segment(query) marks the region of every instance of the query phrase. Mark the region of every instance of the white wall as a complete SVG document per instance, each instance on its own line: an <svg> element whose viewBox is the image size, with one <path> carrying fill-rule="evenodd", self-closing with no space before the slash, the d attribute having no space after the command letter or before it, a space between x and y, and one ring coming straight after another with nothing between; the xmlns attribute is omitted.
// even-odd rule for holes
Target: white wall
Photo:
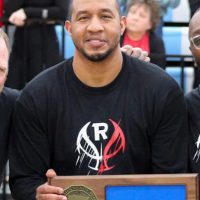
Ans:
<svg viewBox="0 0 200 200"><path fill-rule="evenodd" d="M188 22L190 17L190 12L188 2L188 0L181 0L180 3L180 4L177 8L173 9L172 13L172 17L173 21Z"/></svg>

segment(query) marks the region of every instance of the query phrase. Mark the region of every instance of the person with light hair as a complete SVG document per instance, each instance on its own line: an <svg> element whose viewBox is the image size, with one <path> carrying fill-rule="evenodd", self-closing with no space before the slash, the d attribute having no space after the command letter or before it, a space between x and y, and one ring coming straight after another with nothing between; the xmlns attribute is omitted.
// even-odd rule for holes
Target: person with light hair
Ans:
<svg viewBox="0 0 200 200"><path fill-rule="evenodd" d="M10 125L11 121L11 117L15 101L19 93L17 90L12 89L4 87L4 86L8 72L8 62L10 50L9 41L7 36L5 32L1 29L0 30L0 185L1 183L3 174L8 157L8 150L9 136L11 127Z"/></svg>

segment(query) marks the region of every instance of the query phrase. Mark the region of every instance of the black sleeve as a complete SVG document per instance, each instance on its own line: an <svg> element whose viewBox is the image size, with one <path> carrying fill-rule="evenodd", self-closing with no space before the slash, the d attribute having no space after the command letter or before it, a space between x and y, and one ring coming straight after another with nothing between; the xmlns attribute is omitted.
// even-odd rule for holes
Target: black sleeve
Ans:
<svg viewBox="0 0 200 200"><path fill-rule="evenodd" d="M11 133L12 121L13 108L14 108L15 101L19 94L19 92L15 90L4 88L3 94L4 92L5 96L4 97L0 97L1 99L5 98L5 99L2 104L0 100L0 112L1 110L0 119L1 123L0 132L0 148L1 146L0 155L0 184L1 186L3 171L4 173L6 163L8 159L8 151L9 141L9 137Z"/></svg>
<svg viewBox="0 0 200 200"><path fill-rule="evenodd" d="M55 0L54 5L55 6L47 7L28 7L24 8L25 12L27 16L27 18L42 18L42 13L43 9L47 9L48 13L48 19L61 20L65 21L67 17L68 13L68 8L69 4L68 0Z"/></svg>
<svg viewBox="0 0 200 200"><path fill-rule="evenodd" d="M166 65L165 50L164 43L162 39L163 38L158 37L154 32L150 32L150 62L154 63L155 64L164 69L165 69Z"/></svg>
<svg viewBox="0 0 200 200"><path fill-rule="evenodd" d="M6 163L8 159L8 149L9 135L9 131L7 130L4 132L3 133L3 134L0 139L0 144L1 148L0 153L0 186L1 186L3 175L5 168ZM8 127L10 124L9 122L9 124ZM0 135L1 134L2 134L1 132ZM9 121L10 123L10 120ZM0 130L1 131L1 128Z"/></svg>
<svg viewBox="0 0 200 200"><path fill-rule="evenodd" d="M36 189L39 185L43 184L46 180L45 174L49 166L50 159L49 150L48 140L46 135L44 126L41 121L42 111L40 115L37 114L35 106L31 98L27 98L24 94L16 103L16 107L14 115L14 131L12 132L9 156L10 160L10 186L12 195L15 200L35 200Z"/></svg>
<svg viewBox="0 0 200 200"><path fill-rule="evenodd" d="M4 17L8 17L7 18L15 11L21 8L22 8L24 1L25 0L14 0L16 1L10 0L6 0L4 3L4 9L3 14L4 12Z"/></svg>
<svg viewBox="0 0 200 200"><path fill-rule="evenodd" d="M159 105L157 107L156 115L154 119L154 124L156 124L155 128L154 133L151 139L152 141L152 164L154 173L186 173L188 169L188 128L186 107L183 95L179 90L174 90L173 93L171 92L166 96L160 97Z"/></svg>

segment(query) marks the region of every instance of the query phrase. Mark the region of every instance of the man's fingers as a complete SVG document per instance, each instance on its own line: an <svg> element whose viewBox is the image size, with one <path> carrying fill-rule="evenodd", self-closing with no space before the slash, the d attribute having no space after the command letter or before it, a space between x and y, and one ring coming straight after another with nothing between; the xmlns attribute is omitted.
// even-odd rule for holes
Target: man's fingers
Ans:
<svg viewBox="0 0 200 200"><path fill-rule="evenodd" d="M25 22L24 21L13 16L12 15L9 19L9 22L17 26L23 26Z"/></svg>
<svg viewBox="0 0 200 200"><path fill-rule="evenodd" d="M133 51L133 49L130 45L126 45L122 47L121 50L121 51L126 53L127 55L131 55Z"/></svg>
<svg viewBox="0 0 200 200"><path fill-rule="evenodd" d="M54 200L67 200L67 198L63 195L64 191L63 189L58 187L52 186L51 186L46 183L47 184L44 184L40 186L36 189L36 199L39 200L45 200L49 199Z"/></svg>
<svg viewBox="0 0 200 200"><path fill-rule="evenodd" d="M145 51L142 51L139 57L139 59L144 61L148 55L149 54Z"/></svg>
<svg viewBox="0 0 200 200"><path fill-rule="evenodd" d="M133 48L133 47L129 45L126 45L122 47L121 50L121 51L126 53L127 55L132 56L139 59L144 61L146 62L150 62L150 58L148 56L148 52L146 51L141 50L143 49L136 47L137 48Z"/></svg>
<svg viewBox="0 0 200 200"><path fill-rule="evenodd" d="M46 173L47 178L52 178L58 175L56 173L53 169L49 169Z"/></svg>
<svg viewBox="0 0 200 200"><path fill-rule="evenodd" d="M142 53L142 49L138 48L133 48L132 55L134 57L138 58L139 59Z"/></svg>
<svg viewBox="0 0 200 200"><path fill-rule="evenodd" d="M42 185L37 188L37 193L46 194L63 194L64 190L62 188L53 186L46 184L44 184Z"/></svg>
<svg viewBox="0 0 200 200"><path fill-rule="evenodd" d="M41 194L35 197L37 198L35 199L40 200L50 200L48 199L53 200L67 200L67 198L66 197L62 195L50 194Z"/></svg>
<svg viewBox="0 0 200 200"><path fill-rule="evenodd" d="M150 57L146 57L144 61L146 62L150 62Z"/></svg>

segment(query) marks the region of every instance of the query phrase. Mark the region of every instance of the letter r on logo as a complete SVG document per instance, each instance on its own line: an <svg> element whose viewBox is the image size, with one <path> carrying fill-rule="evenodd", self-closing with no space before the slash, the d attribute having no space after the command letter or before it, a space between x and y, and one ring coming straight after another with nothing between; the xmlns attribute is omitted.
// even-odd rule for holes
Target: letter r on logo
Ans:
<svg viewBox="0 0 200 200"><path fill-rule="evenodd" d="M100 134L104 140L108 138L107 137L106 133L108 129L108 125L105 123L93 123L92 127L94 128L95 141L100 141Z"/></svg>

